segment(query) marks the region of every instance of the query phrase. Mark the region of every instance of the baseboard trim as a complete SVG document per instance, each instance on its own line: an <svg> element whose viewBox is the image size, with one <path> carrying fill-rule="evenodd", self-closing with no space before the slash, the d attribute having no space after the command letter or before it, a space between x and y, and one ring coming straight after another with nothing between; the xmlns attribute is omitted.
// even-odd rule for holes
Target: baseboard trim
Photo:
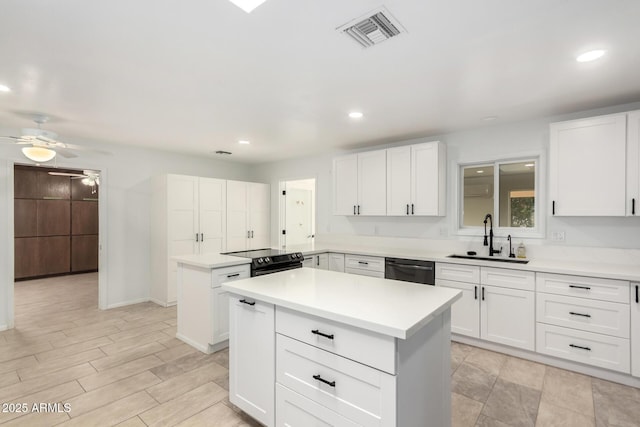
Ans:
<svg viewBox="0 0 640 427"><path fill-rule="evenodd" d="M209 354L213 352L209 350L211 346L207 345L204 346L184 336L179 333L176 333L176 338L206 354Z"/></svg>
<svg viewBox="0 0 640 427"><path fill-rule="evenodd" d="M6 325L0 325L0 331L4 331L9 329L8 325L4 324Z"/></svg>
<svg viewBox="0 0 640 427"><path fill-rule="evenodd" d="M137 304L147 302L151 301L150 300L149 298L141 298L139 299L126 301L113 304L109 304L107 305L107 309L119 308L120 307Z"/></svg>
<svg viewBox="0 0 640 427"><path fill-rule="evenodd" d="M174 306L178 303L176 302L174 302L168 303L164 301L155 298L151 298L148 300L154 303L163 307L167 307Z"/></svg>
<svg viewBox="0 0 640 427"><path fill-rule="evenodd" d="M450 340L462 343L505 354L558 368L576 372L598 378L638 388L640 388L640 378L633 377L629 374L622 373L580 363L557 358L555 357L541 354L527 350L519 349L470 337L463 336L453 333Z"/></svg>

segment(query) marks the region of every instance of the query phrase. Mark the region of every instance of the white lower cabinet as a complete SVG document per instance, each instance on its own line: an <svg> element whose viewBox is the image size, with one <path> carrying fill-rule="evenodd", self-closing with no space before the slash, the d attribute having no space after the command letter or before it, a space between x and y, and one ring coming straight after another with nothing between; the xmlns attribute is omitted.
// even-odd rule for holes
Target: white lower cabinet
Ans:
<svg viewBox="0 0 640 427"><path fill-rule="evenodd" d="M229 400L253 418L267 426L273 426L274 422L275 344L275 334L274 323L275 313L273 305L247 298L229 295L230 319L229 368Z"/></svg>
<svg viewBox="0 0 640 427"><path fill-rule="evenodd" d="M640 377L640 283L631 283L631 338L632 350L631 348L632 364L631 368L633 376Z"/></svg>
<svg viewBox="0 0 640 427"><path fill-rule="evenodd" d="M332 271L345 272L345 255L340 253L329 253L328 258L328 269Z"/></svg>
<svg viewBox="0 0 640 427"><path fill-rule="evenodd" d="M451 324L452 332L463 335L529 350L535 350L535 304L534 281L535 273L526 271L441 263L436 263L436 285L462 290L464 296L452 305Z"/></svg>
<svg viewBox="0 0 640 427"><path fill-rule="evenodd" d="M306 255L303 259L303 267L313 268L327 270L329 269L329 253L321 253L323 254Z"/></svg>
<svg viewBox="0 0 640 427"><path fill-rule="evenodd" d="M283 427L359 427L360 425L317 403L283 386L276 384L276 427Z"/></svg>
<svg viewBox="0 0 640 427"><path fill-rule="evenodd" d="M385 264L385 259L382 257L377 257L354 255L345 255L345 273L356 274L374 277L384 278Z"/></svg>

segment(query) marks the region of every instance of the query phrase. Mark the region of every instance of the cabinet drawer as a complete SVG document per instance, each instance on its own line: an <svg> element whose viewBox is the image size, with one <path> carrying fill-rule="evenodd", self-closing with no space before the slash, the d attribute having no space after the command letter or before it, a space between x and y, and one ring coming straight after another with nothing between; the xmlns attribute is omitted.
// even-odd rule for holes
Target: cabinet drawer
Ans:
<svg viewBox="0 0 640 427"><path fill-rule="evenodd" d="M472 283L480 283L480 267L460 264L436 263L436 279L450 280L454 281Z"/></svg>
<svg viewBox="0 0 640 427"><path fill-rule="evenodd" d="M361 270L365 270L379 272L384 272L385 262L384 258L380 257L357 256L351 255L345 255L345 269L352 268Z"/></svg>
<svg viewBox="0 0 640 427"><path fill-rule="evenodd" d="M543 273L538 273L536 277L536 287L538 292L557 294L622 303L629 303L629 282L618 280L577 276L563 275Z"/></svg>
<svg viewBox="0 0 640 427"><path fill-rule="evenodd" d="M395 376L383 372L282 335L276 334L276 382L363 426L393 426L395 421Z"/></svg>
<svg viewBox="0 0 640 427"><path fill-rule="evenodd" d="M283 386L276 384L276 427L302 427L315 426L338 427L359 427L359 425L313 401Z"/></svg>
<svg viewBox="0 0 640 427"><path fill-rule="evenodd" d="M535 289L535 273L530 271L523 271L510 269L506 269L486 267L481 267L481 283L484 285L490 285L494 286L518 289L534 291Z"/></svg>
<svg viewBox="0 0 640 427"><path fill-rule="evenodd" d="M251 277L250 276L250 268L248 264L245 265L235 266L216 269L212 270L212 283L211 287L218 287L227 282Z"/></svg>
<svg viewBox="0 0 640 427"><path fill-rule="evenodd" d="M562 327L537 323L537 352L587 364L622 372L630 373L630 341L626 339L576 330Z"/></svg>
<svg viewBox="0 0 640 427"><path fill-rule="evenodd" d="M276 307L276 332L306 343L384 371L395 375L395 339L390 337L340 323L280 307Z"/></svg>
<svg viewBox="0 0 640 427"><path fill-rule="evenodd" d="M537 321L549 324L577 329L585 331L616 336L622 338L629 338L630 313L628 304L615 303L558 295L537 293Z"/></svg>

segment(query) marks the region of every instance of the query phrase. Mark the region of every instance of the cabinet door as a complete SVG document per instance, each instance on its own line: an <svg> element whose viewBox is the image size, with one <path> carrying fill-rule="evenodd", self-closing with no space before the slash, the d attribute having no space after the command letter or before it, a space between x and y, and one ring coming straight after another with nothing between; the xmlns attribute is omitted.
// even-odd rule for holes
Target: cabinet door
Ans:
<svg viewBox="0 0 640 427"><path fill-rule="evenodd" d="M99 197L99 185L93 186L86 185L82 183L82 179L71 179L71 199L78 201L97 201Z"/></svg>
<svg viewBox="0 0 640 427"><path fill-rule="evenodd" d="M266 426L274 426L274 415L275 403L274 394L275 372L275 314L273 305L234 295L229 295L230 318L229 353L229 401Z"/></svg>
<svg viewBox="0 0 640 427"><path fill-rule="evenodd" d="M227 251L241 251L247 249L248 239L248 216L247 193L247 183L239 181L227 181Z"/></svg>
<svg viewBox="0 0 640 427"><path fill-rule="evenodd" d="M328 270L329 266L329 255L326 253L322 254L320 254L316 255L316 264L315 266L317 269Z"/></svg>
<svg viewBox="0 0 640 427"><path fill-rule="evenodd" d="M410 215L411 195L411 146L406 146L387 150L387 215L392 216L405 216Z"/></svg>
<svg viewBox="0 0 640 427"><path fill-rule="evenodd" d="M535 350L535 301L534 292L490 286L481 286L481 338L486 340L529 350Z"/></svg>
<svg viewBox="0 0 640 427"><path fill-rule="evenodd" d="M333 178L334 190L333 215L355 215L358 196L358 157L356 154L333 159Z"/></svg>
<svg viewBox="0 0 640 427"><path fill-rule="evenodd" d="M305 427L309 426L320 427L356 427L360 425L317 403L279 384L276 384L276 427Z"/></svg>
<svg viewBox="0 0 640 427"><path fill-rule="evenodd" d="M633 376L640 377L640 283L632 283L631 287L631 356L632 364L631 368Z"/></svg>
<svg viewBox="0 0 640 427"><path fill-rule="evenodd" d="M332 271L345 272L345 258L344 254L330 253L328 263L328 269Z"/></svg>
<svg viewBox="0 0 640 427"><path fill-rule="evenodd" d="M98 203L94 201L71 201L71 234L75 235L98 234L99 230L98 211Z"/></svg>
<svg viewBox="0 0 640 427"><path fill-rule="evenodd" d="M271 247L270 242L270 185L261 183L248 183L248 221L250 234L249 245L249 249L259 249Z"/></svg>
<svg viewBox="0 0 640 427"><path fill-rule="evenodd" d="M21 199L14 199L14 237L18 238L23 237L37 237L37 200Z"/></svg>
<svg viewBox="0 0 640 427"><path fill-rule="evenodd" d="M550 206L552 215L561 216L624 216L626 211L626 114L618 114L550 124Z"/></svg>
<svg viewBox="0 0 640 427"><path fill-rule="evenodd" d="M14 238L14 256L15 260L14 275L15 279L20 279L37 276L42 274L40 271L40 264L38 238L36 237L29 237L25 238Z"/></svg>
<svg viewBox="0 0 640 427"><path fill-rule="evenodd" d="M632 216L640 216L640 125L640 111L635 111L628 114L627 118L628 122L627 147L627 215Z"/></svg>
<svg viewBox="0 0 640 427"><path fill-rule="evenodd" d="M99 249L98 235L80 235L71 237L71 272L98 271L98 247Z"/></svg>
<svg viewBox="0 0 640 427"><path fill-rule="evenodd" d="M47 171L37 171L37 197L43 199L58 199L69 200L71 195L71 189L70 178L66 176L49 175Z"/></svg>
<svg viewBox="0 0 640 427"><path fill-rule="evenodd" d="M70 245L70 235L63 236L38 237L38 254L40 262L39 271L40 275L47 275L67 273L71 272Z"/></svg>
<svg viewBox="0 0 640 427"><path fill-rule="evenodd" d="M212 344L216 344L225 340L229 339L229 292L219 287L212 289L213 305L213 334L210 343Z"/></svg>
<svg viewBox="0 0 640 427"><path fill-rule="evenodd" d="M66 200L37 200L37 230L38 236L51 236L70 235L71 217L70 212L70 203Z"/></svg>
<svg viewBox="0 0 640 427"><path fill-rule="evenodd" d="M386 215L386 150L379 150L358 154L358 201L356 211L358 215Z"/></svg>
<svg viewBox="0 0 640 427"><path fill-rule="evenodd" d="M302 263L303 267L310 268L315 268L315 258L317 258L313 255L306 255L308 256L304 256Z"/></svg>
<svg viewBox="0 0 640 427"><path fill-rule="evenodd" d="M17 199L34 199L39 198L37 187L37 169L30 167L22 167L16 166L14 169L14 197Z"/></svg>
<svg viewBox="0 0 640 427"><path fill-rule="evenodd" d="M226 232L225 228L226 216L226 181L224 180L209 178L199 178L198 193L199 217L200 247L199 253L219 253L224 251L226 246L225 236Z"/></svg>
<svg viewBox="0 0 640 427"><path fill-rule="evenodd" d="M456 289L462 291L462 298L455 302L451 308L451 332L476 338L480 338L480 312L479 297L480 289L479 285L467 283L436 279L436 286L439 286Z"/></svg>
<svg viewBox="0 0 640 427"><path fill-rule="evenodd" d="M411 146L411 198L412 202L411 211L412 215L425 215L440 216L445 215L445 186L446 172L445 149L443 144L436 142L422 144Z"/></svg>

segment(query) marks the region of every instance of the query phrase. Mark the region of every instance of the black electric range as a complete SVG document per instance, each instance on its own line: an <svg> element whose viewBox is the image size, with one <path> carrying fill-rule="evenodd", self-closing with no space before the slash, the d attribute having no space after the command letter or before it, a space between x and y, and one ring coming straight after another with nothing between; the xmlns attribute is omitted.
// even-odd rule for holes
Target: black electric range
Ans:
<svg viewBox="0 0 640 427"><path fill-rule="evenodd" d="M299 252L288 252L283 250L266 248L261 249L223 253L226 255L237 256L251 259L251 277L259 276L302 267L303 255Z"/></svg>

